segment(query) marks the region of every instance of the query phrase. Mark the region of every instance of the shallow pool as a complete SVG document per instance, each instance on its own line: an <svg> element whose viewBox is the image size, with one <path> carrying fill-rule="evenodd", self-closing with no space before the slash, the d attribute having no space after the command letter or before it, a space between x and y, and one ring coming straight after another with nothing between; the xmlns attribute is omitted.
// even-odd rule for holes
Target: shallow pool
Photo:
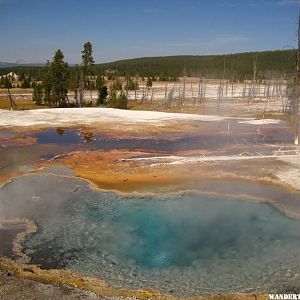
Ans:
<svg viewBox="0 0 300 300"><path fill-rule="evenodd" d="M150 287L169 293L181 295L209 294L213 293L262 291L266 292L277 291L280 287L287 286L299 288L300 270L300 221L286 216L270 205L239 199L234 200L227 197L210 197L193 193L185 193L178 195L150 196L121 196L114 193L103 192L91 189L86 182L78 179L69 179L54 175L33 174L29 176L20 177L0 190L0 215L32 218L39 226L38 232L29 238L24 245L26 253L32 257L32 262L40 265L45 268L66 268L87 274L101 277L115 287L138 288Z"/></svg>

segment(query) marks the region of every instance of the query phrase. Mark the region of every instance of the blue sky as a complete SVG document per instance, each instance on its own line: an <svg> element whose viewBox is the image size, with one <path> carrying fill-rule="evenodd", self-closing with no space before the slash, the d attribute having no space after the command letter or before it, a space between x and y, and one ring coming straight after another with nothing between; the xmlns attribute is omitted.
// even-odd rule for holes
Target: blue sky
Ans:
<svg viewBox="0 0 300 300"><path fill-rule="evenodd" d="M188 54L196 55L205 54L216 54L252 51L282 49L296 45L297 17L300 0L121 0L0 0L0 61L14 62L19 59L28 62L42 62L52 58L54 51L59 48L64 52L66 59L69 63L79 63L81 57L80 52L85 41L92 41L95 61L99 63L121 59L146 56L158 56Z"/></svg>

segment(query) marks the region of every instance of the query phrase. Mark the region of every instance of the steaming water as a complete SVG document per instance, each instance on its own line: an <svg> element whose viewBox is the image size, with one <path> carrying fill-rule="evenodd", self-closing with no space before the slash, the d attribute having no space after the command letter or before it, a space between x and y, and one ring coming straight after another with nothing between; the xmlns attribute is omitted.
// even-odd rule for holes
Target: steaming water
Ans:
<svg viewBox="0 0 300 300"><path fill-rule="evenodd" d="M131 288L150 287L166 292L173 292L180 295L205 294L222 292L261 291L271 292L284 285L294 286L299 284L300 264L300 220L287 217L269 205L248 201L244 199L233 200L220 197L210 197L194 194L186 194L174 196L121 197L116 194L92 190L85 181L63 178L56 175L47 175L34 174L29 176L20 177L0 190L0 215L29 217L39 225L39 231L29 238L24 245L26 253L32 257L32 262L46 267L66 268L76 271L101 277L114 286Z"/></svg>

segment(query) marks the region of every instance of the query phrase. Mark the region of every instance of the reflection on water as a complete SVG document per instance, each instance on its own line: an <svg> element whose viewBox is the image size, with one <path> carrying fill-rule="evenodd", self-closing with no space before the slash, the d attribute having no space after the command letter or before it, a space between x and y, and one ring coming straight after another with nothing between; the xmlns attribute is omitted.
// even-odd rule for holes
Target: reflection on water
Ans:
<svg viewBox="0 0 300 300"><path fill-rule="evenodd" d="M243 124L239 124L235 121L231 122L230 132L226 131L227 125L227 121L210 123L201 122L198 132L185 132L159 133L155 134L142 132L123 134L111 133L95 131L84 129L67 129L61 128L53 129L48 129L32 132L17 132L5 130L0 130L0 176L4 176L9 173L22 173L20 167L27 165L32 166L37 162L53 159L56 155L67 154L73 151L82 150L127 150L148 152L157 155L185 155L186 150L188 155L192 155L198 151L202 154L218 155L248 153L256 155L257 153L264 154L272 154L274 149L279 149L281 145L292 143L292 135L288 130L285 125L273 125L270 127L263 126L258 134L256 127ZM277 144L278 148L274 148L270 143Z"/></svg>
<svg viewBox="0 0 300 300"><path fill-rule="evenodd" d="M277 210L266 204L237 200L226 200L221 197L208 197L190 193L176 196L146 196L142 197L124 196L92 190L84 180L68 179L53 175L49 176L35 174L19 178L0 190L0 215L12 217L26 217L35 220L39 226L39 231L25 242L26 253L32 257L32 262L47 267L66 267L72 270L101 277L116 287L128 287L132 288L151 287L167 292L171 290L180 295L206 294L221 292L261 291L270 292L283 284L292 284L299 281L300 265L300 220L286 217Z"/></svg>
<svg viewBox="0 0 300 300"><path fill-rule="evenodd" d="M112 134L73 129L66 130L60 128L43 130L32 134L37 140L37 144L54 144L62 146L73 145L89 147L89 149L106 150L116 150L120 149L139 150L151 150L160 153L167 153L172 154L179 151L198 150L203 150L216 151L234 145L236 146L235 152L237 152L242 148L248 147L250 151L264 151L264 147L271 143L280 145L292 142L292 137L290 132L266 129L264 133L258 134L254 127L247 128L240 128L239 131L231 130L230 133L220 129L205 131L202 129L199 133L187 134L180 133L149 135L143 133L127 135L110 135Z"/></svg>
<svg viewBox="0 0 300 300"><path fill-rule="evenodd" d="M56 129L50 129L37 132L33 136L37 138L37 143L40 144L52 144L63 145L74 144L78 144L82 143L82 140L80 135L78 131L76 130L66 130L58 128Z"/></svg>

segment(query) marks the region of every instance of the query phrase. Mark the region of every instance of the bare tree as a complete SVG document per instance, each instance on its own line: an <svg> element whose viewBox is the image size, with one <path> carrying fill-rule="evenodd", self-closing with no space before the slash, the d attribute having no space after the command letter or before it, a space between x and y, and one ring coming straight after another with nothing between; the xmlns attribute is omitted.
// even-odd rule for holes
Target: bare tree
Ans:
<svg viewBox="0 0 300 300"><path fill-rule="evenodd" d="M295 61L296 59L295 70L290 83L289 82L288 91L288 107L286 111L287 116L289 117L294 127L294 143L295 145L299 145L299 110L300 88L300 11L299 9L298 31L298 46L296 50L296 55Z"/></svg>
<svg viewBox="0 0 300 300"><path fill-rule="evenodd" d="M295 134L294 143L299 146L299 127L298 129L299 121L299 99L300 95L299 91L300 77L300 11L299 9L298 29L298 44L296 60L296 65L295 84L295 89L296 87L295 94L295 98L293 108L293 114L295 126Z"/></svg>
<svg viewBox="0 0 300 300"><path fill-rule="evenodd" d="M8 95L10 102L10 109L13 110L13 107L17 108L17 106L13 99L12 98L10 91L10 89L8 85L7 87Z"/></svg>
<svg viewBox="0 0 300 300"><path fill-rule="evenodd" d="M81 73L78 86L79 102L79 107L83 107L84 95L84 76L82 71Z"/></svg>
<svg viewBox="0 0 300 300"><path fill-rule="evenodd" d="M222 99L223 101L224 93L224 85L226 69L226 64L225 55L224 57L224 61L223 72L223 76L221 80L220 81L219 87L218 87L217 104L217 112L218 116L220 113L220 108Z"/></svg>

